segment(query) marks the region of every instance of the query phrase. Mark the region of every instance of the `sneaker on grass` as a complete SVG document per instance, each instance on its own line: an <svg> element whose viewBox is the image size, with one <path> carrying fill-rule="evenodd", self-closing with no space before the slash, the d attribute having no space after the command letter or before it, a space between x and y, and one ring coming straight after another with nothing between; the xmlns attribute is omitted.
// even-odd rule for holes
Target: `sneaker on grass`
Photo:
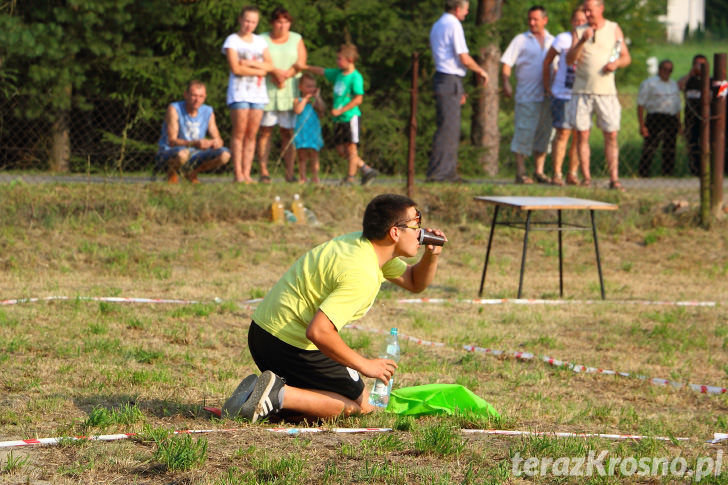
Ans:
<svg viewBox="0 0 728 485"><path fill-rule="evenodd" d="M224 404L222 410L222 416L226 416L232 418L238 415L242 406L248 399L252 393L258 381L258 375L252 374L243 379L231 396Z"/></svg>
<svg viewBox="0 0 728 485"><path fill-rule="evenodd" d="M280 411L282 406L282 390L286 382L271 371L265 371L260 376L250 397L242 406L238 414L254 423L258 420Z"/></svg>

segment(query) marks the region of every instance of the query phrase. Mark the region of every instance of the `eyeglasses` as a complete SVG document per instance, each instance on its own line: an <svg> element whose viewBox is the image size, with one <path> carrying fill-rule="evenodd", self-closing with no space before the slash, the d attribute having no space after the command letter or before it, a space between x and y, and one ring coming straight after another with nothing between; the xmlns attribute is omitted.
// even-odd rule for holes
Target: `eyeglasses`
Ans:
<svg viewBox="0 0 728 485"><path fill-rule="evenodd" d="M422 223L422 217L421 213L419 209L415 209L416 211L416 215L414 218L403 221L398 222L393 226L400 228L406 228L416 230L420 230ZM413 227L407 224L412 221L415 221L417 225Z"/></svg>

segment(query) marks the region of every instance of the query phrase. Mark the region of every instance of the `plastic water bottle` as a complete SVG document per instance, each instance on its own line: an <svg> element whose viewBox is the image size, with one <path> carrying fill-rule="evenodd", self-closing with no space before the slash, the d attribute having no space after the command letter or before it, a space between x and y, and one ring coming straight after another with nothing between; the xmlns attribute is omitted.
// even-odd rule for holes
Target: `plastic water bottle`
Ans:
<svg viewBox="0 0 728 485"><path fill-rule="evenodd" d="M320 223L317 218L315 214L311 209L304 207L304 213L307 223L308 224L314 226L319 225Z"/></svg>
<svg viewBox="0 0 728 485"><path fill-rule="evenodd" d="M387 407L393 384L393 377L391 377L387 384L378 379L376 380L369 397L369 404L380 407ZM387 339L385 349L383 355L380 355L380 358L386 358L398 362L400 355L400 349L398 339L398 332L397 328L391 328L390 334Z"/></svg>
<svg viewBox="0 0 728 485"><path fill-rule="evenodd" d="M305 214L305 209L301 198L299 194L294 194L294 199L291 205L291 210L295 217L298 224L306 224L307 220Z"/></svg>
<svg viewBox="0 0 728 485"><path fill-rule="evenodd" d="M622 43L621 39L617 39L615 43L612 50L608 60L608 62L614 62L620 57L622 49Z"/></svg>
<svg viewBox="0 0 728 485"><path fill-rule="evenodd" d="M292 211L285 209L284 212L284 218L286 223L290 223L293 224L297 223L297 219L295 215Z"/></svg>
<svg viewBox="0 0 728 485"><path fill-rule="evenodd" d="M281 224L285 222L284 210L284 206L281 200L280 196L276 195L272 204L271 205L271 218L272 222Z"/></svg>

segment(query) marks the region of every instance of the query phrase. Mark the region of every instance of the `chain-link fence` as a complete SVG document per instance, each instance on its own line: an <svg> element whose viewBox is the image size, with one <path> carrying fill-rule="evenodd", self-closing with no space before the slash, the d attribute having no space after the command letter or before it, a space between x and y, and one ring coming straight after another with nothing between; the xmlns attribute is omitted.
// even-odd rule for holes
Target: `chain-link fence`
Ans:
<svg viewBox="0 0 728 485"><path fill-rule="evenodd" d="M143 113L139 107L108 99L96 99L89 110L72 109L68 118L68 134L70 141L70 171L113 173L148 172L152 170L164 113ZM693 123L682 123L681 129L665 117L648 118L656 143L646 145L638 124L636 94L619 94L622 107L621 129L619 133L620 173L622 178L632 178L631 186L640 185L640 180L661 176L663 184L680 183L680 179L693 177L700 155L698 117L692 117ZM53 125L47 118L29 119L22 115L24 100L20 97L0 99L0 170L49 170L49 154L53 140ZM407 97L408 93L392 93L382 89L373 89L366 94L371 98L363 109L363 140L360 148L362 157L385 173L406 174L407 119L393 120L385 114L396 94L400 100ZM417 160L417 176L423 177L429 154L429 145L434 127L433 111L434 100L429 86L421 86L419 100ZM500 167L496 179L513 180L514 167L509 143L513 134L513 101L501 99L499 116L500 136ZM322 153L322 172L339 176L344 166L333 149L333 128L328 120L322 120L325 147ZM603 137L596 125L591 134L591 171L594 178L606 177ZM228 147L231 124L228 109L216 109L218 127ZM463 112L463 147L461 159L471 155L474 149L468 149L470 115L467 107ZM270 162L281 171L280 149L275 138ZM371 124L390 124L386 129L389 136L383 138ZM547 174L553 173L550 155L545 166ZM488 179L482 172L470 174L480 179Z"/></svg>

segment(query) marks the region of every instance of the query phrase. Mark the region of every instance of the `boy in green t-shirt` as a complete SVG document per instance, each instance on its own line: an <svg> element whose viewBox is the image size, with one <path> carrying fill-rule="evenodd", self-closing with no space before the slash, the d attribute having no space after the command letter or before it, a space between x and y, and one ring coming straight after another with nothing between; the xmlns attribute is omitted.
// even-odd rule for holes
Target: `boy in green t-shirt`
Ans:
<svg viewBox="0 0 728 485"><path fill-rule="evenodd" d="M356 46L349 44L343 44L340 48L337 55L337 69L312 66L296 66L301 70L306 70L325 77L334 84L333 88L334 93L332 114L334 118L335 126L334 135L337 153L348 160L347 176L342 183L349 185L353 183L357 170L361 170L361 185L367 185L378 175L377 171L368 165L359 157L357 147L359 141L361 112L359 106L362 102L364 93L363 78L354 65L359 55Z"/></svg>

